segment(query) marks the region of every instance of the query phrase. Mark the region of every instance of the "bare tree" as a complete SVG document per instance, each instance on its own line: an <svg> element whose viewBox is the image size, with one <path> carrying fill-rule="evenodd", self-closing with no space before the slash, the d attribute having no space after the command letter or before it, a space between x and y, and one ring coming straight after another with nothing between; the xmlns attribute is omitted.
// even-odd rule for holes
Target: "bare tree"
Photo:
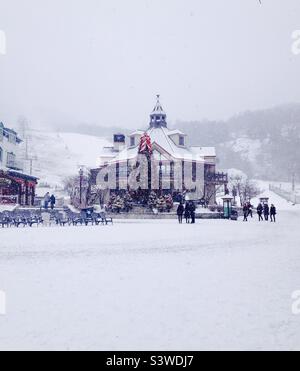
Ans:
<svg viewBox="0 0 300 371"><path fill-rule="evenodd" d="M229 189L231 190L232 194L236 194L239 198L241 207L243 204L243 195L242 197L244 185L247 180L248 179L244 177L246 176L241 172L233 175L230 175L229 180Z"/></svg>
<svg viewBox="0 0 300 371"><path fill-rule="evenodd" d="M246 202L248 202L252 199L258 196L261 192L255 182L248 179L247 175L242 172L237 172L229 176L229 189L231 190L232 194L236 194L239 198L241 207Z"/></svg>
<svg viewBox="0 0 300 371"><path fill-rule="evenodd" d="M258 196L261 192L256 183L247 179L242 186L242 191L241 196L242 203L249 202L254 198Z"/></svg>
<svg viewBox="0 0 300 371"><path fill-rule="evenodd" d="M76 186L76 185L78 182L78 176L70 176L66 178L63 181L64 190L66 191L69 196L72 196L74 193Z"/></svg>

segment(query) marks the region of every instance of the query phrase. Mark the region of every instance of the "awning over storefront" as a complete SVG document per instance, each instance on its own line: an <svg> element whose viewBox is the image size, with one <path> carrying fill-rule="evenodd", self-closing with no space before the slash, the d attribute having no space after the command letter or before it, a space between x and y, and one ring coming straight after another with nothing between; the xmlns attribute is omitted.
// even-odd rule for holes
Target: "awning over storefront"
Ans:
<svg viewBox="0 0 300 371"><path fill-rule="evenodd" d="M35 189L37 184L38 178L21 173L13 171L8 171L0 170L0 204L19 204L23 206L27 205L30 206L34 205Z"/></svg>

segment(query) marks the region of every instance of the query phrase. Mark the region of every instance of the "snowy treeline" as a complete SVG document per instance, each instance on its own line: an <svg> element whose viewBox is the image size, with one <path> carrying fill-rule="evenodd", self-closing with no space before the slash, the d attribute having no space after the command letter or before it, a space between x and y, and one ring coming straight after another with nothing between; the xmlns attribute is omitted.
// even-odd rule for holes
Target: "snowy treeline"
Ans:
<svg viewBox="0 0 300 371"><path fill-rule="evenodd" d="M200 143L204 146L216 146L219 160L219 166L225 169L232 168L240 169L252 177L270 180L291 181L294 172L296 174L296 178L300 179L300 165L299 161L300 155L300 104L291 104L266 110L247 112L243 113L223 122L214 121L182 122L175 124L182 130L187 133L192 140L194 144Z"/></svg>

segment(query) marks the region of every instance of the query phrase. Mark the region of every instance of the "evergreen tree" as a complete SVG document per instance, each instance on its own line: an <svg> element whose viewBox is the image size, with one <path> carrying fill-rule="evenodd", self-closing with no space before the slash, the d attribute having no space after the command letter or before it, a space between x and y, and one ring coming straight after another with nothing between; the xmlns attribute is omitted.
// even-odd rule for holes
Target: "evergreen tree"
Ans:
<svg viewBox="0 0 300 371"><path fill-rule="evenodd" d="M133 200L130 193L128 192L127 191L124 197L124 206L126 211L128 212L132 210L133 206Z"/></svg>
<svg viewBox="0 0 300 371"><path fill-rule="evenodd" d="M162 196L158 199L157 203L157 207L159 211L160 212L164 212L166 209L167 203L166 205L166 200L164 196Z"/></svg>
<svg viewBox="0 0 300 371"><path fill-rule="evenodd" d="M169 194L165 196L166 208L169 213L173 208L174 205L172 196Z"/></svg>
<svg viewBox="0 0 300 371"><path fill-rule="evenodd" d="M148 203L149 208L152 209L158 208L157 207L157 205L158 201L156 193L153 191L152 191L149 196Z"/></svg>

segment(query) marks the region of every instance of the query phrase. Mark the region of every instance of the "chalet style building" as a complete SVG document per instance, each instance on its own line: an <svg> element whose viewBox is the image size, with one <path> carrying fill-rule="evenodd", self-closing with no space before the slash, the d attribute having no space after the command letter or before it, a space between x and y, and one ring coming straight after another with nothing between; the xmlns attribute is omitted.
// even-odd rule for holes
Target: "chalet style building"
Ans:
<svg viewBox="0 0 300 371"><path fill-rule="evenodd" d="M139 181L143 184L143 175L148 174L149 190L164 194L171 194L175 199L177 195L188 195L189 199L204 200L208 204L214 204L216 200L216 186L227 186L228 179L226 174L216 173L216 152L214 147L189 146L189 140L186 134L178 130L168 129L167 116L160 102L161 97L157 96L157 102L150 116L150 122L147 130L138 130L132 133L127 140L124 134L115 134L112 147L104 147L99 159L99 168L91 172L95 185L98 172L109 173L110 169L114 169L116 180L114 185L108 187L107 191L115 193L132 190L132 185L136 179L132 183L132 176L136 177L137 171L141 161L140 156L144 154L148 160L148 171L139 174ZM152 178L149 182L149 173ZM152 181L156 177L156 182ZM153 183L157 185L153 187Z"/></svg>
<svg viewBox="0 0 300 371"><path fill-rule="evenodd" d="M23 173L24 165L23 161L20 158L19 147L22 141L15 131L4 126L4 124L0 121L0 205L13 205L30 206L34 205L35 191L37 183L37 178L27 175Z"/></svg>

